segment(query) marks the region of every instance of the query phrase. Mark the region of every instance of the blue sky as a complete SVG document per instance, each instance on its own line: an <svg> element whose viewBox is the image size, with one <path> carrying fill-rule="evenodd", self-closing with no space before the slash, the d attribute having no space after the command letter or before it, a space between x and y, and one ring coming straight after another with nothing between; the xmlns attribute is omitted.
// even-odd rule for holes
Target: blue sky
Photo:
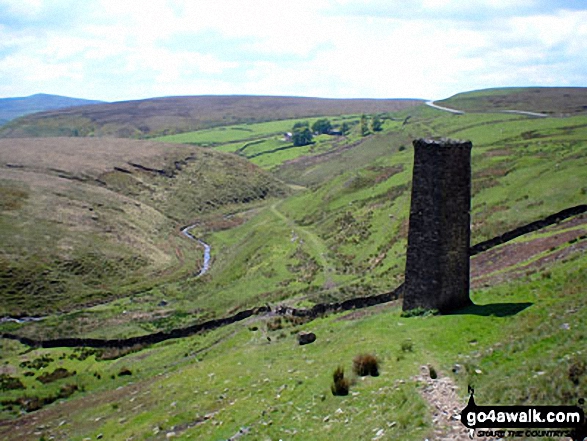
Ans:
<svg viewBox="0 0 587 441"><path fill-rule="evenodd" d="M41 92L75 97L115 101L174 95L243 94L307 96L338 98L416 98L441 99L463 91L506 86L587 86L587 1L544 0L237 0L0 0L0 97L25 96Z"/></svg>

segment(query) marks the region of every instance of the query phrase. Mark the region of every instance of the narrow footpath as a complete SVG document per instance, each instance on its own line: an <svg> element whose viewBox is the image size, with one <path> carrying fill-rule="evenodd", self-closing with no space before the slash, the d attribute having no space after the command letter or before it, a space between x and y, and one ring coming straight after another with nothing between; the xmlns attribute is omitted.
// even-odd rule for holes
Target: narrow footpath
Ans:
<svg viewBox="0 0 587 441"><path fill-rule="evenodd" d="M272 204L271 209L274 214L299 235L303 235L314 250L323 269L325 279L327 283L331 281L331 275L334 274L335 270L334 266L330 263L326 257L328 250L327 246L324 243L317 235L308 229L297 224L292 220L287 217L281 212L278 210L278 206L282 201Z"/></svg>
<svg viewBox="0 0 587 441"><path fill-rule="evenodd" d="M460 414L467 404L467 399L461 399L457 393L459 388L450 376L444 376L439 372L437 378L432 379L430 375L430 371L428 366L421 366L419 375L412 378L423 386L420 389L420 393L427 402L430 408L433 420L434 436L431 441L469 441L476 438L470 436L471 430L466 428L460 421ZM486 441L496 441L496 439L491 437L482 439Z"/></svg>

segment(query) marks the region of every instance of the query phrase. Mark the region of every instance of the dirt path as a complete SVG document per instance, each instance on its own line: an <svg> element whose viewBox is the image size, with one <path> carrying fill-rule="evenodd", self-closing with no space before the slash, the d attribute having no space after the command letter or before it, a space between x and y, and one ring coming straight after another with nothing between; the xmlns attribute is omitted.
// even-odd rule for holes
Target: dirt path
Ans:
<svg viewBox="0 0 587 441"><path fill-rule="evenodd" d="M322 266L326 282L331 281L331 274L334 274L335 270L334 266L330 263L326 257L328 250L327 246L324 243L317 235L306 228L300 226L280 212L277 207L282 202L277 202L271 206L272 212L299 235L303 235L314 250L321 265Z"/></svg>
<svg viewBox="0 0 587 441"><path fill-rule="evenodd" d="M457 393L459 388L449 376L443 376L438 372L438 378L434 379L430 378L430 372L428 366L421 366L421 370L419 375L412 378L423 385L420 390L421 395L428 403L432 413L434 432L433 440L438 441L470 441L468 434L468 430L460 421L460 413L465 407L467 403L465 399L460 398Z"/></svg>
<svg viewBox="0 0 587 441"><path fill-rule="evenodd" d="M412 378L423 385L420 390L421 395L428 403L432 413L434 432L432 439L426 441L469 441L476 438L469 437L469 430L460 422L460 414L467 404L467 399L462 398L456 393L459 389L450 376L443 376L440 372L435 380L431 378L428 366L421 366L420 370L420 374ZM482 438L486 441L499 441L495 438Z"/></svg>

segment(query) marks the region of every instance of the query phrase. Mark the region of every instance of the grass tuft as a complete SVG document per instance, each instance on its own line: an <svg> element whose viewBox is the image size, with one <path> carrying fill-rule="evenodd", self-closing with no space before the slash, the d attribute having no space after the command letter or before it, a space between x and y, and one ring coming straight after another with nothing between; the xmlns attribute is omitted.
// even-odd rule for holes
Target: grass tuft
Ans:
<svg viewBox="0 0 587 441"><path fill-rule="evenodd" d="M569 366L568 373L569 380L576 386L579 386L581 380L587 372L587 367L584 361L580 360L576 360Z"/></svg>
<svg viewBox="0 0 587 441"><path fill-rule="evenodd" d="M402 312L401 317L405 318L416 317L425 317L434 316L439 314L439 311L436 309L426 309L421 307L417 307L417 308Z"/></svg>
<svg viewBox="0 0 587 441"><path fill-rule="evenodd" d="M413 352L413 343L411 339L407 339L403 341L400 346L401 351L405 353L409 352Z"/></svg>
<svg viewBox="0 0 587 441"><path fill-rule="evenodd" d="M12 377L7 374L0 374L0 391L4 391L21 389L25 389L24 384L18 378Z"/></svg>
<svg viewBox="0 0 587 441"><path fill-rule="evenodd" d="M348 395L350 387L350 380L344 377L344 369L340 366L336 368L333 374L333 383L331 387L332 394L336 396L344 396Z"/></svg>
<svg viewBox="0 0 587 441"><path fill-rule="evenodd" d="M46 372L41 375L37 377L37 381L42 382L40 383L47 384L65 378L76 375L76 372L71 372L64 368L57 368L51 373Z"/></svg>
<svg viewBox="0 0 587 441"><path fill-rule="evenodd" d="M118 372L118 376L120 377L125 376L132 376L132 372L129 368L125 367L124 367Z"/></svg>
<svg viewBox="0 0 587 441"><path fill-rule="evenodd" d="M353 361L353 370L355 374L363 377L369 375L375 377L379 376L379 362L376 356L369 354L360 354L355 357Z"/></svg>

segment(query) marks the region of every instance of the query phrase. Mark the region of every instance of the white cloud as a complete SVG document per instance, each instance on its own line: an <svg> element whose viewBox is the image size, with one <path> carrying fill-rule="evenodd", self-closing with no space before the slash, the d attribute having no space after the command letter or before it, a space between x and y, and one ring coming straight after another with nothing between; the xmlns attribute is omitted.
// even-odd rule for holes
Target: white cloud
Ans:
<svg viewBox="0 0 587 441"><path fill-rule="evenodd" d="M587 11L564 9L564 2L529 1L484 0L473 3L451 0L423 0L416 2L373 0L299 0L295 2L276 2L272 0L193 0L174 1L100 0L75 9L69 0L37 0L28 2L0 0L0 7L9 8L12 18L0 19L0 97L21 89L21 95L67 87L67 94L108 100L141 98L166 94L237 93L286 94L345 97L426 97L438 99L471 88L529 84L584 84L587 79L587 62L583 60L587 45ZM35 21L27 24L26 19L36 15ZM46 26L43 21L45 16L52 20ZM55 26L62 19L67 25Z"/></svg>
<svg viewBox="0 0 587 441"><path fill-rule="evenodd" d="M0 75L8 77L16 77L19 82L28 82L37 84L41 84L57 80L61 81L68 80L74 80L78 81L83 79L83 64L80 62L71 62L66 64L60 63L52 63L33 56L29 56L25 54L16 54L18 55L9 56L2 60L0 67Z"/></svg>
<svg viewBox="0 0 587 441"><path fill-rule="evenodd" d="M140 50L126 56L127 63L124 69L130 74L146 70L154 73L157 81L166 81L171 82L180 80L190 75L207 74L221 74L224 70L238 67L238 63L221 61L212 55L189 52L171 52L161 49L149 47L144 47Z"/></svg>
<svg viewBox="0 0 587 441"><path fill-rule="evenodd" d="M8 7L9 12L15 15L21 16L32 17L38 16L42 10L43 6L43 0L0 0L0 5Z"/></svg>
<svg viewBox="0 0 587 441"><path fill-rule="evenodd" d="M586 44L585 39L587 35L587 11L561 11L554 15L542 15L512 18L510 22L512 31L531 39L544 46L549 47L569 42Z"/></svg>

